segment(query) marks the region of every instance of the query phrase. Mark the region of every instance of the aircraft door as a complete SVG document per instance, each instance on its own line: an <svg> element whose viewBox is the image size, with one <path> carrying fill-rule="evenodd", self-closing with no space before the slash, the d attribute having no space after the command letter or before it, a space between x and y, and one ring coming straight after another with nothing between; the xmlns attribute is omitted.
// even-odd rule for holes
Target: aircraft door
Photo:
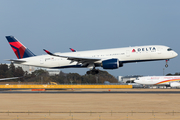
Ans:
<svg viewBox="0 0 180 120"><path fill-rule="evenodd" d="M130 50L126 50L126 57L130 57Z"/></svg>
<svg viewBox="0 0 180 120"><path fill-rule="evenodd" d="M44 64L44 60L45 62L44 58L40 58L40 63L41 65Z"/></svg>
<svg viewBox="0 0 180 120"><path fill-rule="evenodd" d="M158 47L157 49L157 53L160 54L161 54L162 50L162 48Z"/></svg>

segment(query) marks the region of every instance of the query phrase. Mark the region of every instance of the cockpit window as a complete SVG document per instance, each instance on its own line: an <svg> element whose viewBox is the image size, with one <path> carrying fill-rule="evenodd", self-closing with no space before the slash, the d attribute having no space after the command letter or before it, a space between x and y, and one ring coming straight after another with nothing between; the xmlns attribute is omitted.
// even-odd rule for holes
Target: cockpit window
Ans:
<svg viewBox="0 0 180 120"><path fill-rule="evenodd" d="M172 51L172 49L170 48L168 48L167 51Z"/></svg>

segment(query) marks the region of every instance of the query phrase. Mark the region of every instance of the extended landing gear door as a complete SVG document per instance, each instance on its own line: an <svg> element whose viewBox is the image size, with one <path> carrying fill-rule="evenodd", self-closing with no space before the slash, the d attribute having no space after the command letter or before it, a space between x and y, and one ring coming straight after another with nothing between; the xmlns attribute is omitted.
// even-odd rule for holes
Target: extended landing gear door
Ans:
<svg viewBox="0 0 180 120"><path fill-rule="evenodd" d="M95 67L94 64L95 63L90 63L87 67L87 68L92 69Z"/></svg>

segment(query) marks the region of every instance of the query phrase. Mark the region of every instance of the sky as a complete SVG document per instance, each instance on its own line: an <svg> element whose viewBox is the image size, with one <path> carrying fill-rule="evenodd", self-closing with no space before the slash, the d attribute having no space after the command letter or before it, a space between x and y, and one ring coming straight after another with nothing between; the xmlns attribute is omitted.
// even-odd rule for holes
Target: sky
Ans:
<svg viewBox="0 0 180 120"><path fill-rule="evenodd" d="M71 47L79 51L99 49L114 48L133 46L150 45L164 45L170 47L180 55L180 6L180 0L169 1L171 0L0 0L0 38L1 42L0 47L0 63L10 63L4 60L7 59L17 58L5 38L5 36L11 35L15 36L18 40L33 52L34 54L39 55L46 54L43 50L44 48L54 52L70 52L69 48ZM169 66L167 69L165 66L165 61L142 62L136 63L129 63L118 69L112 70L106 70L111 74L115 76L138 75L163 75L163 67L164 69L164 74L180 72L180 56L172 59L168 62ZM83 75L90 69L86 68L61 69L64 72L78 73Z"/></svg>

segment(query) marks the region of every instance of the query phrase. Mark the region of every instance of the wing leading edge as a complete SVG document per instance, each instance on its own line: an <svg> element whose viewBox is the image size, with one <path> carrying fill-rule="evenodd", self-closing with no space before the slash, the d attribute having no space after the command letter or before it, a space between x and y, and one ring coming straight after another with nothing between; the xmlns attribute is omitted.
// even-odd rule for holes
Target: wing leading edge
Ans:
<svg viewBox="0 0 180 120"><path fill-rule="evenodd" d="M73 56L69 56L57 55L52 53L47 50L43 49L46 53L52 56L61 57L69 59L67 60L77 61L79 63L86 63L84 62L93 63L99 61L103 60L101 59L103 58L95 58L87 57Z"/></svg>

